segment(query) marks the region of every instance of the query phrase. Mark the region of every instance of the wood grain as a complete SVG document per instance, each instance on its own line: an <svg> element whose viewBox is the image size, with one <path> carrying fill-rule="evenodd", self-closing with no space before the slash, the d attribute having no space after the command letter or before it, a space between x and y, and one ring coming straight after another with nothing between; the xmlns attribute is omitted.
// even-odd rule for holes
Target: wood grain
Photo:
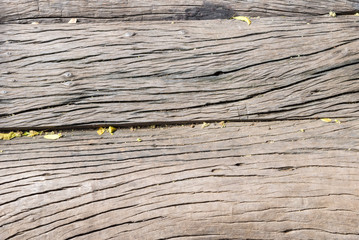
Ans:
<svg viewBox="0 0 359 240"><path fill-rule="evenodd" d="M96 130L86 131L63 132L64 137L56 141L47 140L41 137L16 139L1 142L0 165L0 225L1 239L145 239L357 239L359 235L359 120L347 119L340 124L323 122L319 120L286 121L253 123L227 123L226 129L212 123L208 128L182 126L166 128L129 130L121 129L112 136L107 134L98 137ZM143 142L137 142L136 138L141 138Z"/></svg>
<svg viewBox="0 0 359 240"><path fill-rule="evenodd" d="M158 22L103 24L2 25L0 39L2 52L0 61L0 129L68 127L85 127L105 124L122 125L200 121L207 121L220 119L239 120L298 119L334 116L339 117L359 117L359 57L358 16L334 18L325 17L315 18L276 18L254 19L252 25L233 20L188 21L172 24L168 22Z"/></svg>
<svg viewBox="0 0 359 240"><path fill-rule="evenodd" d="M239 14L253 16L308 16L328 14L332 10L339 14L352 14L359 11L359 0L300 0L296 1L286 0L246 0L242 1L230 0L225 1L215 0L210 1L198 0L178 0L174 1L162 0L137 0L127 1L109 0L105 1L87 0L66 1L62 0L39 0L35 1L29 0L20 0L16 1L6 0L1 0L0 5L1 10L0 22L12 22L25 23L33 21L48 22L66 22L72 17L78 18L80 22L96 22L146 20L194 20L217 19L227 19L231 17L235 14Z"/></svg>

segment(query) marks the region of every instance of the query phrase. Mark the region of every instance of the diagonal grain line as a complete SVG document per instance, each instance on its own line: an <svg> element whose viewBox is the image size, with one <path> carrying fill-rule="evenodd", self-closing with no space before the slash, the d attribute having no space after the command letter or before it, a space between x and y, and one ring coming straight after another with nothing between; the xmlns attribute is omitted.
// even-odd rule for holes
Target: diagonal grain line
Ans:
<svg viewBox="0 0 359 240"><path fill-rule="evenodd" d="M334 235L349 235L358 236L359 234L359 232L344 232L330 231L322 229L316 228L310 228L304 227L302 228L294 228L282 230L282 233L289 233L303 231L308 231L323 232L328 233Z"/></svg>
<svg viewBox="0 0 359 240"><path fill-rule="evenodd" d="M136 207L136 205L131 205L127 206L111 209L95 214L86 217L80 218L79 218L73 221L67 222L64 224L59 225L39 235L42 235L50 232L58 228L64 227L65 226L70 225L77 222L85 221L92 218L111 212L126 209ZM27 229L16 233L12 235L5 239L11 239L15 237L23 234L30 231L38 229L49 224L47 223L48 224L37 225L36 227ZM64 218L68 220L70 218ZM53 222L57 222L59 220L57 220Z"/></svg>
<svg viewBox="0 0 359 240"><path fill-rule="evenodd" d="M50 60L46 61L46 60L38 62L34 62L23 65L20 67L24 68L32 65L42 63L40 64L49 63L56 63L67 62L83 60L94 57L100 56L102 54L88 54L90 55L83 56L76 58L59 59L55 60Z"/></svg>
<svg viewBox="0 0 359 240"><path fill-rule="evenodd" d="M159 216L157 217L156 217L144 219L140 221L130 221L117 224L114 224L106 227L100 228L87 232L79 234L67 238L64 240L70 240L79 237L89 235L93 233L106 230L117 227L127 224L130 224L141 223L156 220L162 219L165 217Z"/></svg>
<svg viewBox="0 0 359 240"><path fill-rule="evenodd" d="M1 206L2 206L19 201L19 200L30 197L35 196L43 195L48 193L61 191L69 189L76 188L80 187L80 185L75 185L71 186L67 186L59 188L46 190L46 191L31 193L33 194L23 195L21 196L11 200L5 202L1 202L0 205Z"/></svg>

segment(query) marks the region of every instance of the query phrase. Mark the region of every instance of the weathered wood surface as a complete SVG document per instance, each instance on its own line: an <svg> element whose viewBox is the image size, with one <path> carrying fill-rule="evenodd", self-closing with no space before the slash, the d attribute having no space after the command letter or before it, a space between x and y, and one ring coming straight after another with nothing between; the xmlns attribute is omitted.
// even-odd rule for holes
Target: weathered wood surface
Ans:
<svg viewBox="0 0 359 240"><path fill-rule="evenodd" d="M337 18L322 17L318 18L277 18L255 19L250 26L242 22L231 20L189 21L172 24L168 22L156 22L104 24L4 25L0 31L1 50L0 111L0 129L77 126L85 126L107 124L132 124L158 122L180 122L225 119L236 120L261 119L299 119L331 116L344 117L359 116L359 17L350 16Z"/></svg>
<svg viewBox="0 0 359 240"><path fill-rule="evenodd" d="M41 137L16 139L1 142L0 164L0 225L1 239L200 239L359 239L359 123L358 119L348 119L340 124L323 122L319 120L285 121L258 123L228 123L226 129L213 124L207 128L183 126L160 129L119 130L112 136L108 134L98 136L95 130L87 131L64 132L64 137L56 141L46 140ZM136 138L141 138L143 142L137 142Z"/></svg>
<svg viewBox="0 0 359 240"><path fill-rule="evenodd" d="M43 22L59 22L68 21L68 18L76 17L82 22L98 22L126 20L180 20L227 19L238 13L253 16L295 16L328 14L329 11L333 10L339 14L352 14L359 10L359 0L300 0L296 1L286 0L246 0L242 1L232 0L225 1L215 0L210 1L196 0L178 0L174 1L164 0L138 0L126 1L110 0L104 1L90 0L78 0L74 1L54 0L50 1L44 0L21 0L17 1L7 0L1 0L0 5L1 10L0 22L17 22L21 23L30 22L35 20Z"/></svg>

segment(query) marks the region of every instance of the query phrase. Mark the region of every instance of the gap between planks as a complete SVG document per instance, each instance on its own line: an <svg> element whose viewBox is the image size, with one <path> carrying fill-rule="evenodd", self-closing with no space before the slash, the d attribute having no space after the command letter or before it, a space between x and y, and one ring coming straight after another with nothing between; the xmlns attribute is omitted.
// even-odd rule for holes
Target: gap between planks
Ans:
<svg viewBox="0 0 359 240"><path fill-rule="evenodd" d="M42 131L59 131L57 132L66 131L75 131L92 130L96 130L100 127L105 127L112 126L118 129L140 128L145 129L153 129L153 125L157 128L161 128L191 126L199 125L207 123L212 124L218 124L222 122L226 124L231 123L245 123L243 124L249 123L253 124L258 123L267 123L292 122L298 122L305 121L303 122L312 121L317 121L323 119L331 119L333 124L335 121L339 121L339 122L352 119L354 118L345 116L343 117L320 118L282 119L261 119L239 120L235 120L221 119L215 120L211 119L207 120L185 121L187 122L175 121L159 122L129 123L119 124L117 123L105 122L101 124L91 125L85 125L81 124L80 126L72 125L67 126L63 125L60 127L48 126L28 128L23 128L19 127L15 128L4 128L0 129L0 132L13 131L27 131L31 130Z"/></svg>

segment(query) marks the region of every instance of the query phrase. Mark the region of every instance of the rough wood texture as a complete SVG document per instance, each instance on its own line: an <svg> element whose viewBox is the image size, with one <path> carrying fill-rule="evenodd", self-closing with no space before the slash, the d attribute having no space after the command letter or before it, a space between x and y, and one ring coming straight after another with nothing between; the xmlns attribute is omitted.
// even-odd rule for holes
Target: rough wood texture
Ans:
<svg viewBox="0 0 359 240"><path fill-rule="evenodd" d="M177 20L222 19L227 19L231 17L236 13L253 16L295 16L327 14L331 9L340 14L351 14L359 10L359 0L300 0L296 1L286 0L246 0L242 1L232 0L223 1L217 0L208 1L198 0L178 0L174 1L164 0L133 0L129 1L109 0L104 1L90 0L78 0L74 1L54 0L50 1L46 0L21 0L17 1L7 0L2 0L0 3L0 22L18 22L23 23L35 20L43 22L59 22L68 21L68 18L76 17L82 22L116 21L121 20Z"/></svg>
<svg viewBox="0 0 359 240"><path fill-rule="evenodd" d="M118 130L113 137L108 134L98 136L95 130L89 131L64 132L64 137L56 141L46 140L41 137L16 139L1 142L0 165L0 225L1 239L173 239L359 239L359 120L350 119L339 124L323 122L319 120L286 121L259 123L228 123L226 129L213 124L203 130L199 124L194 129L188 126L160 129ZM141 138L143 142L137 142L136 138Z"/></svg>
<svg viewBox="0 0 359 240"><path fill-rule="evenodd" d="M344 117L359 116L359 23L359 16L334 18L325 17L300 19L296 18L277 18L255 19L251 25L233 20L186 21L173 24L164 22L105 24L2 25L0 38L2 51L0 67L0 129L77 126L109 124L128 124L226 119L237 120L260 119L299 119L331 116Z"/></svg>

